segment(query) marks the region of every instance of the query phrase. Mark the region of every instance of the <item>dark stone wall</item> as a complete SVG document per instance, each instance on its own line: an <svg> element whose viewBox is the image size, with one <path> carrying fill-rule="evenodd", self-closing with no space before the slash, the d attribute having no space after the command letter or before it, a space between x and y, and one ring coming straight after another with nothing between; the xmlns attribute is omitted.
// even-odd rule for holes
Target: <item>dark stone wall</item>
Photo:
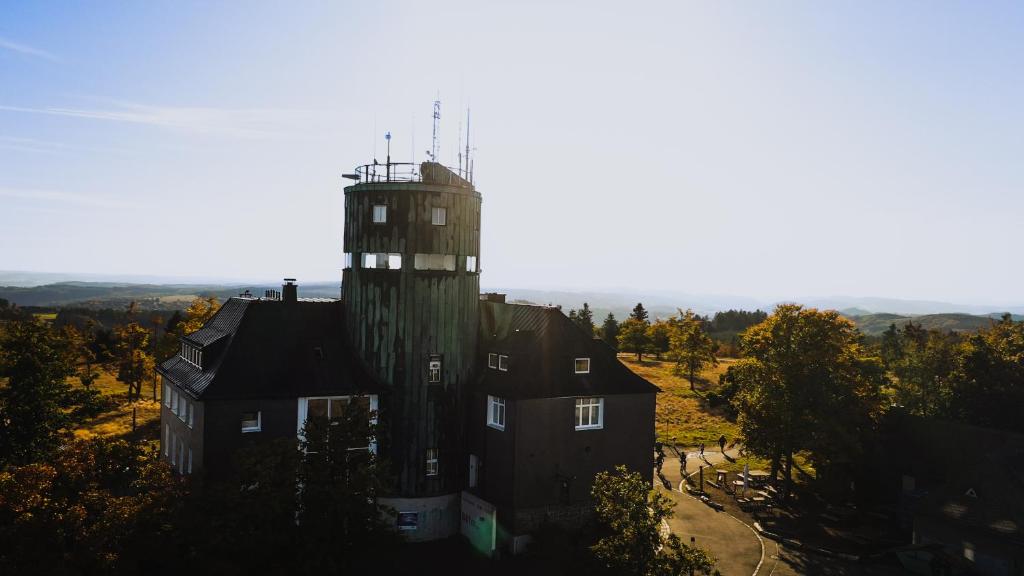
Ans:
<svg viewBox="0 0 1024 576"><path fill-rule="evenodd" d="M480 195L472 189L416 183L371 183L346 187L344 251L352 254L353 268L344 270L342 296L351 341L372 372L389 388L381 397L380 416L382 428L381 455L392 463L397 481L397 496L414 497L449 493L461 489L465 455L461 448L460 392L472 381L475 367L479 304L479 273L466 271L466 256L479 257ZM455 272L414 270L414 254L456 254ZM365 252L401 253L402 270L361 269L361 254ZM433 354L441 357L443 370L440 384L428 383L428 362ZM439 448L439 475L425 476L426 449ZM382 203L388 206L387 223L372 224L372 205ZM446 207L447 215L445 226L431 225L431 207Z"/></svg>

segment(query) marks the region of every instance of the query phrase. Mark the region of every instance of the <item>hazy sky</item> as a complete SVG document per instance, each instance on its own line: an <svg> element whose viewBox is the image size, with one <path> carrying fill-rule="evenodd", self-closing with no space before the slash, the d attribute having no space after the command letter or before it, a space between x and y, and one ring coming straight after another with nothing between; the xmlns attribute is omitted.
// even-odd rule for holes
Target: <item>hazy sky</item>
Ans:
<svg viewBox="0 0 1024 576"><path fill-rule="evenodd" d="M481 265L484 286L653 290L791 298L842 294L997 303L1022 303L1024 228L1024 4L992 2L576 2L273 2L44 3L0 1L0 269L177 275L227 278L325 280L340 276L343 172L384 153L384 132L391 130L394 159L422 161L430 140L431 104L439 91L442 102L442 161L452 163L462 109L471 105L477 183L484 199Z"/></svg>

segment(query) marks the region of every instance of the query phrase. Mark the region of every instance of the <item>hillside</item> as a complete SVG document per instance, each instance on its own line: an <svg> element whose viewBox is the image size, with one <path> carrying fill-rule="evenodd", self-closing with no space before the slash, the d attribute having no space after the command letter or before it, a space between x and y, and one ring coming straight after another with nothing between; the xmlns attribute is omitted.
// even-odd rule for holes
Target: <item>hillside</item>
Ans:
<svg viewBox="0 0 1024 576"><path fill-rule="evenodd" d="M895 314L873 314L848 316L862 332L868 335L880 335L892 324L900 327L912 321L926 329L933 329L943 331L954 331L958 332L975 331L989 326L999 317L974 315L958 313L946 313L944 314L932 314L916 316L907 316ZM1020 319L1019 315L1014 319Z"/></svg>

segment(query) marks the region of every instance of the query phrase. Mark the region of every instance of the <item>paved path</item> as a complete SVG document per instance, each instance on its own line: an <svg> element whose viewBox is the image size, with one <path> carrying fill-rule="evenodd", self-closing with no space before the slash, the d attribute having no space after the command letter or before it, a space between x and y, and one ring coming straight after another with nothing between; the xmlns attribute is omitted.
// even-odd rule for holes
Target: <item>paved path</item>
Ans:
<svg viewBox="0 0 1024 576"><path fill-rule="evenodd" d="M724 576L750 576L762 566L760 573L768 574L762 565L770 563L761 540L749 526L725 512L719 512L693 497L678 491L680 480L679 459L667 458L663 467L663 473L670 486L666 486L657 479L660 489L676 503L674 516L668 522L671 530L687 544L693 536L696 544L710 551L717 559L717 567ZM713 463L722 461L722 453L706 451L704 456ZM693 472L698 465L696 455L688 456L688 471Z"/></svg>

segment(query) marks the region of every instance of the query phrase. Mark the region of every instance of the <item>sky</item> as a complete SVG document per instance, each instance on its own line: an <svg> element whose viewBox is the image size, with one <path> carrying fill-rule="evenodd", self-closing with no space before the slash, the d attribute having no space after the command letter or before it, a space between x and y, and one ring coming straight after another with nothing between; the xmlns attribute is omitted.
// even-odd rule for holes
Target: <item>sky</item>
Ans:
<svg viewBox="0 0 1024 576"><path fill-rule="evenodd" d="M440 160L455 165L461 122L470 107L476 183L483 196L481 265L483 286L733 295L785 299L837 294L996 304L1021 304L1024 189L1024 4L1007 2L407 2L0 2L0 269L101 274L140 274L227 279L337 280L342 265L343 173L384 154L384 132L391 131L393 160L422 162L430 145L432 101L442 99Z"/></svg>

